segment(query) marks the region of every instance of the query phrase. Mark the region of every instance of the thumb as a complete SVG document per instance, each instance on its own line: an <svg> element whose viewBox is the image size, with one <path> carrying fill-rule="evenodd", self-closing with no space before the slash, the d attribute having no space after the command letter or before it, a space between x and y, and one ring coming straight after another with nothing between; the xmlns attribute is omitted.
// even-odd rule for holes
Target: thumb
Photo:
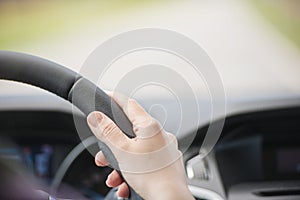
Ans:
<svg viewBox="0 0 300 200"><path fill-rule="evenodd" d="M89 126L92 131L96 137L107 145L112 151L116 148L119 149L123 149L123 147L127 146L130 141L129 140L129 139L119 128L111 119L101 112L95 111L88 115L87 120Z"/></svg>

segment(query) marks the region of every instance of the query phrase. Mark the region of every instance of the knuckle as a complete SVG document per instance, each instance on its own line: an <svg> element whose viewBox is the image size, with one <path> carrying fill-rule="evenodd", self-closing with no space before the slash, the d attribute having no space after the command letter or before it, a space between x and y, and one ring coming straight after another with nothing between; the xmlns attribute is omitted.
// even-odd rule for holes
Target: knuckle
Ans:
<svg viewBox="0 0 300 200"><path fill-rule="evenodd" d="M151 117L150 121L149 119L150 123L149 127L150 127L155 130L161 130L162 128L162 127L158 120L155 119Z"/></svg>
<svg viewBox="0 0 300 200"><path fill-rule="evenodd" d="M131 103L136 103L136 100L132 98L130 98L127 100Z"/></svg>
<svg viewBox="0 0 300 200"><path fill-rule="evenodd" d="M172 140L176 140L177 139L175 135L171 133L167 133L170 139Z"/></svg>
<svg viewBox="0 0 300 200"><path fill-rule="evenodd" d="M118 131L118 128L113 123L109 123L107 124L103 127L103 131L102 131L104 136L108 136Z"/></svg>
<svg viewBox="0 0 300 200"><path fill-rule="evenodd" d="M126 151L130 150L130 146L129 143L123 141L118 144L119 148L125 151Z"/></svg>
<svg viewBox="0 0 300 200"><path fill-rule="evenodd" d="M134 105L138 104L136 100L131 98L129 98L128 101L128 103Z"/></svg>

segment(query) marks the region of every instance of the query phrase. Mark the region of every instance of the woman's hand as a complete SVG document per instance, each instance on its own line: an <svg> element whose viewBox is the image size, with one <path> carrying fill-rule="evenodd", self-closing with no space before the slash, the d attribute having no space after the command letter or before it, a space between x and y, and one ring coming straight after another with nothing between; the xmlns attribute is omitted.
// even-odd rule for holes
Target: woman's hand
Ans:
<svg viewBox="0 0 300 200"><path fill-rule="evenodd" d="M110 148L118 162L122 174L128 184L141 196L145 199L174 199L194 199L188 189L182 159L182 155L178 148L176 137L173 135L164 131L158 122L149 115L135 100L126 98L125 96L109 94L121 107L133 125L133 130L136 135L133 139L128 138L115 124L113 121L104 114L96 111L91 113L88 117L88 123L91 129L97 138L106 144ZM115 170L107 177L106 184L110 187L119 187L118 191L118 195L125 198L129 196L129 187ZM95 157L96 164L102 167L110 165L101 151Z"/></svg>

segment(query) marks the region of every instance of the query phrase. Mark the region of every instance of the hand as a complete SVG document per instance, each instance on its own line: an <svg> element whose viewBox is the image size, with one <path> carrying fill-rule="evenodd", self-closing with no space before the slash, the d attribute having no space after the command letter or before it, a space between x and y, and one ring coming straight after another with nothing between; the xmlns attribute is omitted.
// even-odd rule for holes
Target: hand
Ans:
<svg viewBox="0 0 300 200"><path fill-rule="evenodd" d="M145 199L194 199L188 189L182 159L182 155L178 148L176 137L173 135L164 131L158 122L149 115L135 100L126 98L120 95L108 94L118 103L132 123L134 132L137 136L131 140L115 125L113 121L101 112L92 112L88 117L88 123L91 129L97 138L106 144L110 148L118 162L121 171L128 184L140 195ZM129 187L115 170L108 176L106 183L109 187L119 187L118 191L118 195L125 198L129 196ZM109 163L101 151L95 156L95 161L98 166L108 166Z"/></svg>

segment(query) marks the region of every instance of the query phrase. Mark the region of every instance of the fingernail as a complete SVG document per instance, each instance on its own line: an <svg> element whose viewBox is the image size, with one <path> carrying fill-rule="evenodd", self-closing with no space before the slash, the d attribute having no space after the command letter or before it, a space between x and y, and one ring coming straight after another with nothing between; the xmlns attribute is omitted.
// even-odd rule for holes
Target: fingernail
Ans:
<svg viewBox="0 0 300 200"><path fill-rule="evenodd" d="M102 151L98 152L100 153L97 153L95 157L96 163L98 166L107 166L109 164L106 159Z"/></svg>
<svg viewBox="0 0 300 200"><path fill-rule="evenodd" d="M89 114L89 116L87 118L88 123L95 128L96 128L101 121L103 117L102 117L101 113L97 112L96 112Z"/></svg>
<svg viewBox="0 0 300 200"><path fill-rule="evenodd" d="M108 187L112 187L110 184L110 176L109 174L106 180L106 182L105 182Z"/></svg>

